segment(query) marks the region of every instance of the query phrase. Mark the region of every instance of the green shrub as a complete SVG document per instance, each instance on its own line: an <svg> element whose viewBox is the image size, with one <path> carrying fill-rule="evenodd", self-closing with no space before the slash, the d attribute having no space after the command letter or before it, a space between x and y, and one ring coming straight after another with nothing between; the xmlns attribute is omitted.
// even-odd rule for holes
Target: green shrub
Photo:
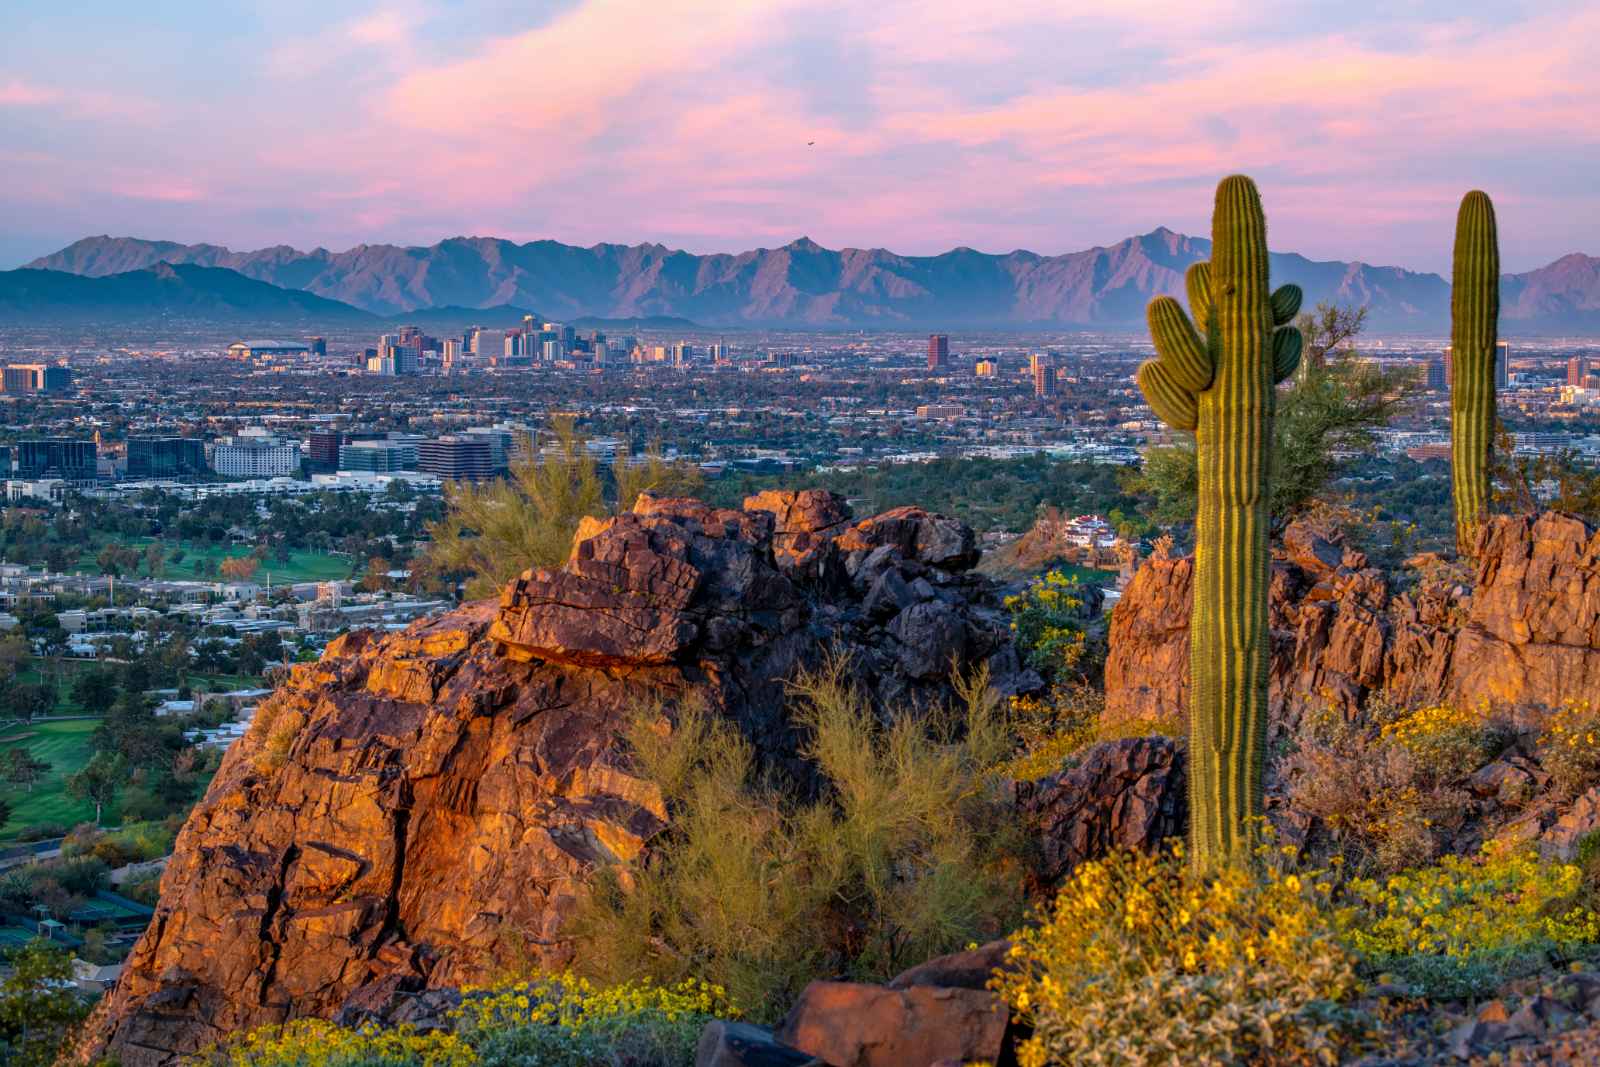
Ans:
<svg viewBox="0 0 1600 1067"><path fill-rule="evenodd" d="M1401 715L1381 727L1380 740L1400 746L1408 752L1416 769L1434 782L1448 782L1460 780L1486 764L1509 743L1509 732L1483 701L1476 709L1444 704L1427 706Z"/></svg>
<svg viewBox="0 0 1600 1067"><path fill-rule="evenodd" d="M1017 646L1027 663L1048 680L1067 680L1094 666L1088 660L1090 649L1086 630L1081 582L1059 570L1052 570L1030 582L1022 592L1004 599L1004 605L1011 615L1011 626Z"/></svg>
<svg viewBox="0 0 1600 1067"><path fill-rule="evenodd" d="M446 1029L422 1032L407 1026L344 1028L323 1020L304 1020L257 1030L202 1055L201 1062L224 1067L691 1067L697 1036L711 1018L732 1013L722 991L708 983L691 980L669 988L638 981L600 990L573 976L563 976L469 992L461 1007L452 1013Z"/></svg>
<svg viewBox="0 0 1600 1067"><path fill-rule="evenodd" d="M1131 718L1107 721L1104 717L1105 697L1103 690L1084 683L1057 684L1041 696L1018 696L1011 698L1009 719L1016 742L1016 752L996 769L1001 776L1020 781L1035 781L1070 767L1081 752L1098 742L1156 735L1181 738L1187 726L1178 718L1156 719Z"/></svg>
<svg viewBox="0 0 1600 1067"><path fill-rule="evenodd" d="M1551 776L1552 781L1564 797L1571 798L1600 782L1600 709L1589 700L1567 700L1552 713L1541 734L1537 749L1540 764Z"/></svg>
<svg viewBox="0 0 1600 1067"><path fill-rule="evenodd" d="M1333 1061L1355 1041L1357 1018L1343 1006L1358 990L1355 959L1340 943L1321 899L1330 890L1325 879L1280 869L1270 861L1260 870L1228 868L1213 876L1198 874L1176 846L1162 855L1123 851L1079 866L1037 924L1016 933L1010 959L1016 970L999 972L992 983L1031 1032L1017 1050L1020 1067L1053 1065L1226 1064L1296 1064Z"/></svg>
<svg viewBox="0 0 1600 1067"><path fill-rule="evenodd" d="M1366 960L1370 969L1392 973L1432 996L1465 997L1487 993L1506 979L1543 969L1554 958L1590 955L1600 943L1600 915L1581 900L1583 870L1575 864L1542 863L1532 849L1508 850L1486 847L1479 857L1446 856L1437 864L1403 872L1383 879L1358 879L1345 886L1336 920L1346 942Z"/></svg>
<svg viewBox="0 0 1600 1067"><path fill-rule="evenodd" d="M88 1013L88 1006L78 995L72 980L70 956L58 947L42 940L35 940L10 952L4 960L11 973L0 983L0 1061L11 1067L48 1067L53 1064L71 1032Z"/></svg>
<svg viewBox="0 0 1600 1067"><path fill-rule="evenodd" d="M794 683L792 708L808 739L803 753L815 767L821 793L814 800L759 773L751 746L732 724L693 707L679 709L669 733L655 710L636 715L628 736L640 772L660 786L671 811L672 827L641 861L607 871L577 918L578 968L603 982L643 975L665 984L700 975L723 986L746 1014L769 1021L814 977L830 975L881 981L911 963L1005 932L1020 917L1023 879L1022 843L1003 786L991 772L1010 746L994 697L980 678L964 688L963 706L921 718L902 713L882 724L865 696L846 682L843 665L837 662Z"/></svg>

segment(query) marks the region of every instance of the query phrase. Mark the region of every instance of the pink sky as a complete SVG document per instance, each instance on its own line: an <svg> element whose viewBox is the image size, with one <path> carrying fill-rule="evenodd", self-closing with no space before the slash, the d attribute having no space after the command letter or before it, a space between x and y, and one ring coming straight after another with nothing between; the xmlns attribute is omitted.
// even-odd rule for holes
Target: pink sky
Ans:
<svg viewBox="0 0 1600 1067"><path fill-rule="evenodd" d="M232 245L426 243L458 233L586 243L656 241L701 252L780 244L804 233L821 242L927 254L958 245L1055 254L1166 226L1204 234L1211 185L1228 171L1253 173L1266 196L1275 248L1315 256L1440 269L1460 193L1481 186L1497 199L1507 268L1525 270L1573 250L1600 254L1598 5L1411 2L1397 15L1348 3L1145 2L1138 5L798 0L592 0L530 6L505 0L430 0L364 5L175 2L136 16L110 0L79 6L20 0L0 11L0 37L15 45L0 83L0 156L9 177L1 193L0 265L11 265L93 232ZM84 19L104 19L85 52Z"/></svg>

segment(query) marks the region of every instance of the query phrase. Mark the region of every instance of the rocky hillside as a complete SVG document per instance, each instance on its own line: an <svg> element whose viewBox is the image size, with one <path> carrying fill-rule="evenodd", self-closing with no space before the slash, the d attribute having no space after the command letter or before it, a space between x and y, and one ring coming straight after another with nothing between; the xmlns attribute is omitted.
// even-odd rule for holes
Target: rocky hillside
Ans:
<svg viewBox="0 0 1600 1067"><path fill-rule="evenodd" d="M991 584L969 570L977 558L972 530L955 521L905 507L857 523L837 496L809 493L761 493L739 510L716 510L694 501L642 499L633 513L580 529L571 559L560 570L527 572L496 602L480 602L387 636L357 631L334 642L319 663L301 666L260 711L251 734L236 745L178 839L156 916L97 1016L85 1055L108 1050L126 1067L164 1064L240 1029L306 1015L328 1016L386 1002L398 991L485 981L509 965L559 965L572 954L562 927L596 860L635 855L665 824L657 788L630 775L616 755L623 716L642 702L697 700L736 720L771 761L793 758L797 739L784 714L783 681L830 652L849 656L857 677L883 705L912 706L946 698L951 665L986 664L1002 691L1033 689L1039 679L1021 668ZM1174 822L1170 804L1148 817Z"/></svg>
<svg viewBox="0 0 1600 1067"><path fill-rule="evenodd" d="M418 1023L461 1003L459 989L517 969L562 967L574 955L567 924L599 861L637 857L668 826L657 786L632 774L619 741L626 713L643 703L699 701L737 722L765 759L800 779L808 773L782 699L785 679L831 652L844 654L879 706L914 707L949 698L949 666L986 664L1002 692L1034 692L1040 679L1021 667L991 583L976 574L973 532L958 522L906 507L858 522L832 494L771 492L747 499L740 511L644 496L631 514L584 525L563 568L526 572L495 601L471 605L387 636L354 632L293 673L233 750L179 838L156 915L79 1049L80 1062L109 1051L126 1067L165 1065L228 1034L301 1016ZM1327 848L1326 785L1304 774L1361 777L1366 756L1334 747L1309 764L1310 708L1331 702L1353 723L1388 696L1410 708L1432 701L1533 708L1600 691L1600 533L1565 515L1493 519L1481 533L1473 572L1436 558L1411 560L1405 588L1335 534L1292 526L1273 569L1274 727L1303 748L1274 767L1269 808L1281 834L1308 847ZM1181 833L1186 819L1182 744L1130 730L1127 721L1183 715L1191 560L1159 557L1143 565L1112 617L1105 726L1126 739L1095 744L1046 778L1011 785L1016 817L1036 841L1031 878L1046 892L1083 860ZM940 1056L1003 1061L1016 1036L984 979L1006 950L1000 943L914 968L885 986L819 981L806 989L775 1036L738 1023L711 1025L700 1045L702 1065L767 1063L902 1064ZM1600 786L1571 796L1550 788L1537 728L1511 718L1495 746L1421 801L1432 846L1468 854L1492 836L1567 861L1600 825ZM1393 1034L1405 1064L1505 1051L1548 1053L1600 1043L1584 998L1552 971L1486 1016L1469 1002L1412 1006ZM1559 1039L1514 1015L1556 1011L1572 1016Z"/></svg>
<svg viewBox="0 0 1600 1067"><path fill-rule="evenodd" d="M341 252L275 247L241 253L216 245L91 236L28 266L96 277L172 262L223 268L284 288L301 289L385 316L445 306L534 308L555 318L679 316L707 325L769 324L902 327L1055 326L1119 329L1142 325L1145 306L1154 295L1181 295L1183 270L1209 255L1209 241L1161 229L1105 246L1050 257L1022 250L993 255L962 247L934 256L904 256L882 249L828 249L804 238L778 248L702 256L654 244L577 247L550 241L519 243L493 238L458 236L427 247L364 245ZM1448 326L1448 283L1436 274L1356 263L1314 261L1288 252L1272 255L1272 277L1302 285L1309 304L1321 300L1368 305L1374 329L1436 331ZM1600 328L1600 260L1573 254L1534 272L1506 276L1503 327L1510 332L1583 332Z"/></svg>

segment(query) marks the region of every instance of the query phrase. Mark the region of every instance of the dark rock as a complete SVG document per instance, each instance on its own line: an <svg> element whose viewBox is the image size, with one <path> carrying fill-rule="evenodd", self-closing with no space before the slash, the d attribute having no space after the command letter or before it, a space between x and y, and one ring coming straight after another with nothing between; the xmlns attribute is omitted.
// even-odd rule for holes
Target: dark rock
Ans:
<svg viewBox="0 0 1600 1067"><path fill-rule="evenodd" d="M1003 939L990 942L976 948L934 958L902 972L889 983L889 988L899 990L920 986L949 988L985 989L996 970L1013 968L1007 957L1012 943Z"/></svg>
<svg viewBox="0 0 1600 1067"><path fill-rule="evenodd" d="M913 604L894 617L885 629L899 644L897 657L900 670L911 679L925 680L947 676L966 662L968 630L958 609L942 601L928 601Z"/></svg>
<svg viewBox="0 0 1600 1067"><path fill-rule="evenodd" d="M696 1048L695 1067L821 1067L823 1062L808 1054L779 1043L769 1030L744 1023L714 1019L704 1028Z"/></svg>
<svg viewBox="0 0 1600 1067"><path fill-rule="evenodd" d="M1183 833L1187 817L1187 797L1181 748L1170 738L1155 736L1101 743L1088 749L1073 768L1038 781L1016 784L1018 807L1040 838L1042 881L1054 884L1082 861L1102 855L1114 848L1152 849L1168 838Z"/></svg>
<svg viewBox="0 0 1600 1067"><path fill-rule="evenodd" d="M863 603L863 608L869 616L877 620L887 620L915 602L918 598L898 571L890 569L882 572L872 586Z"/></svg>

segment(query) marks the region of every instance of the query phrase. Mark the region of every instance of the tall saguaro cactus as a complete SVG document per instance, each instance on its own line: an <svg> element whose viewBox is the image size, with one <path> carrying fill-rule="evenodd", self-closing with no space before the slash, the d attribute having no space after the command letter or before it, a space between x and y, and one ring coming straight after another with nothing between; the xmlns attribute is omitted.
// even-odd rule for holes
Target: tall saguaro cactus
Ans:
<svg viewBox="0 0 1600 1067"><path fill-rule="evenodd" d="M1191 266L1185 279L1193 322L1173 298L1159 297L1149 305L1148 320L1158 356L1139 367L1138 382L1151 407L1171 427L1196 433L1199 483L1193 606L1191 615L1189 788L1191 857L1202 868L1236 862L1246 854L1255 818L1261 815L1270 650L1268 508L1275 387L1294 372L1303 342L1299 330L1290 325L1301 304L1301 289L1289 284L1269 294L1265 216L1257 189L1249 177L1232 175L1219 183L1214 207L1212 261Z"/></svg>
<svg viewBox="0 0 1600 1067"><path fill-rule="evenodd" d="M1489 470L1496 412L1495 367L1499 305L1499 258L1496 221L1492 202L1485 192L1475 190L1464 196L1459 209L1455 235L1451 300L1452 323L1451 342L1452 373L1451 392L1452 469L1458 552L1470 552L1478 526L1486 515L1490 484Z"/></svg>

